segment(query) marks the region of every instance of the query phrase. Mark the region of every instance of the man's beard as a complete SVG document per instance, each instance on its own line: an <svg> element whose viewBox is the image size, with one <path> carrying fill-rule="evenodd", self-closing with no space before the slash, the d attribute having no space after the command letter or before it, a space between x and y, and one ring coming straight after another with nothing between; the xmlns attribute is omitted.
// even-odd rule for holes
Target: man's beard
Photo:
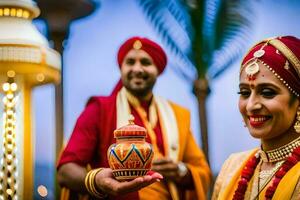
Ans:
<svg viewBox="0 0 300 200"><path fill-rule="evenodd" d="M138 89L133 89L130 87L126 87L126 85L124 85L127 90L133 95L139 98L141 98L146 97L150 92L151 94L154 84L150 87L149 87Z"/></svg>
<svg viewBox="0 0 300 200"><path fill-rule="evenodd" d="M143 82L144 86L145 87L139 88L132 86L131 82L132 76L128 75L126 79L127 80L123 80L123 84L126 89L133 95L139 98L141 98L145 97L150 93L152 93L152 90L155 84L156 80L157 79L151 80L149 80L149 76L148 75L144 75L144 76L140 78L143 78L145 82L144 84Z"/></svg>

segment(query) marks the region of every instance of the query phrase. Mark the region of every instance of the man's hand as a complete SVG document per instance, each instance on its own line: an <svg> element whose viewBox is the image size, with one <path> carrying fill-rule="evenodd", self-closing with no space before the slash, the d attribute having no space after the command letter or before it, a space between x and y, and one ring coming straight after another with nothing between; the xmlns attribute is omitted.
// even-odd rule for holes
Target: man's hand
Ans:
<svg viewBox="0 0 300 200"><path fill-rule="evenodd" d="M181 180L185 174L182 174L179 168L179 164L175 162L168 158L159 158L161 159L154 160L152 163L152 170L160 173L161 174L168 180L176 181L177 182ZM188 170L187 167L186 170Z"/></svg>
<svg viewBox="0 0 300 200"><path fill-rule="evenodd" d="M194 187L194 182L192 177L191 172L184 163L180 162L176 163L170 159L168 158L159 158L161 159L157 159L152 162L152 170L157 172L163 175L164 179L165 177L167 181L172 181L179 185L181 187L189 189L193 189Z"/></svg>
<svg viewBox="0 0 300 200"><path fill-rule="evenodd" d="M146 175L145 176L136 178L130 181L126 181L122 182L119 181L114 178L112 171L110 168L106 168L97 173L95 180L96 178L96 184L99 189L105 194L111 195L115 196L125 194L131 192L136 191L153 183L161 180L163 177L162 175L156 172L151 172L151 171Z"/></svg>

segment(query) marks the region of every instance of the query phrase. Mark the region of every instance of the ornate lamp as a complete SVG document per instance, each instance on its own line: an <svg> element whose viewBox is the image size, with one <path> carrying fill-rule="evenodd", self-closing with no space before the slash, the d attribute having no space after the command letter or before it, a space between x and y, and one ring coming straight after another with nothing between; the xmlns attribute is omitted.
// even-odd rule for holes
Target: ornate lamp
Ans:
<svg viewBox="0 0 300 200"><path fill-rule="evenodd" d="M1 100L0 107L0 168L0 199L33 199L33 167L34 135L31 129L32 118L31 113L31 91L33 87L44 84L53 83L59 83L60 77L61 58L57 52L49 48L48 42L38 31L32 23L32 19L39 15L40 11L36 5L32 0L0 0L0 84L2 88L0 96Z"/></svg>

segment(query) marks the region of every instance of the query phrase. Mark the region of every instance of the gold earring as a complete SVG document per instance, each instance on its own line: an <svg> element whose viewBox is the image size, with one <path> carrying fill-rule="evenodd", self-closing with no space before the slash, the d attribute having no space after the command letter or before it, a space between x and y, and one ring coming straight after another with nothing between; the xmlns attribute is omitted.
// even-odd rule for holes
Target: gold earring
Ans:
<svg viewBox="0 0 300 200"><path fill-rule="evenodd" d="M297 112L296 121L294 125L294 128L297 133L300 133L300 109L298 108Z"/></svg>

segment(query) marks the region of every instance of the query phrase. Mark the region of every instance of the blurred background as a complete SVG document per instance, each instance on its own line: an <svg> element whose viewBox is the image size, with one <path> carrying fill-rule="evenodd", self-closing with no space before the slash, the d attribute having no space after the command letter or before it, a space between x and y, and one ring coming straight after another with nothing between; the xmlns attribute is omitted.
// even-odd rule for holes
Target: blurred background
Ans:
<svg viewBox="0 0 300 200"><path fill-rule="evenodd" d="M174 11L179 23L168 23L168 15L162 14L163 6L167 6L176 1L172 0L164 5L159 3L169 1L107 0L95 0L90 3L95 7L93 11L89 16L72 21L68 30L68 34L63 43L63 111L64 115L63 130L63 144L67 142L77 118L83 109L88 98L94 95L109 95L120 76L116 55L120 44L130 37L138 35L150 38L159 43L166 49L169 61L166 70L159 78L155 88L156 93L190 109L192 117L192 129L199 146L203 145L201 137L197 96L193 92L193 80L199 78L208 78L210 92L206 99L206 105L209 161L213 172L216 176L225 159L233 152L246 150L259 145L259 141L252 139L244 127L237 107L238 97L238 78L240 61L248 48L258 41L268 37L283 35L293 35L300 38L299 22L300 18L300 1L294 0L266 0L244 1L247 17L247 27L242 29L244 36L235 40L229 37L228 44L243 40L240 49L233 49L238 51L223 69L217 71L213 68L206 70L204 75L202 70L191 67L186 58L194 58L187 49L194 45L183 32L190 31L189 23L182 23L182 18L188 13L178 14L181 4L173 4L179 7L170 7L170 12ZM35 199L55 199L55 180L56 152L57 144L55 136L56 132L55 125L56 121L55 106L55 88L52 84L35 88L33 92L33 110L35 117L34 131L36 135L35 158L35 168L34 187ZM51 40L49 36L49 21L39 18L33 22L43 34ZM216 61L209 62L209 64L223 61L223 56L218 57L218 52L214 54ZM211 6L221 1L210 0L206 7ZM202 49L203 53L211 50L209 44ZM209 30L204 35L209 35L210 26L204 26L203 30ZM177 24L184 25L184 29L178 28L178 35L176 31ZM42 197L38 191L43 191L47 188L47 193ZM163 24L151 15L164 19ZM175 34L169 37L165 28ZM69 4L65 7L72 7L72 1L64 1ZM47 0L40 0L37 5L41 5ZM47 12L47 7L42 8L42 13ZM209 13L205 13L209 24ZM192 7L194 1L188 1ZM161 7L153 7L154 3ZM231 48L229 44L225 49ZM213 8L210 12L216 12ZM185 54L180 53L181 49ZM194 31L192 35L198 33ZM55 45L54 40L51 45Z"/></svg>

